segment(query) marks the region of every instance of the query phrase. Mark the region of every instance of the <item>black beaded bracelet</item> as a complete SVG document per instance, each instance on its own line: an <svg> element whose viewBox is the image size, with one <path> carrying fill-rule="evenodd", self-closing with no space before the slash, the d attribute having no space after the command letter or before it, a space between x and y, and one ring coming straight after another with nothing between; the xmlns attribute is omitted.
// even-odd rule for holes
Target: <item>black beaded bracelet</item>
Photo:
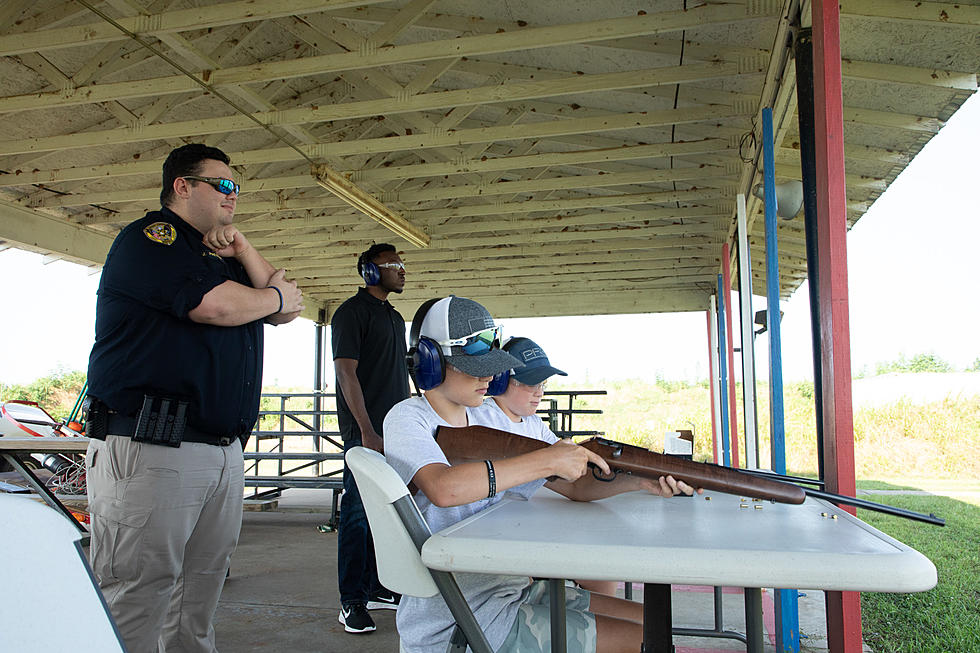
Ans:
<svg viewBox="0 0 980 653"><path fill-rule="evenodd" d="M281 313L283 306L283 296L281 291L277 287L273 286L267 286L276 291L279 298L279 309L274 313Z"/></svg>
<svg viewBox="0 0 980 653"><path fill-rule="evenodd" d="M489 484L488 498L493 498L496 494L496 484L495 471L491 460L488 459L484 461L487 467L488 475L488 486Z"/></svg>

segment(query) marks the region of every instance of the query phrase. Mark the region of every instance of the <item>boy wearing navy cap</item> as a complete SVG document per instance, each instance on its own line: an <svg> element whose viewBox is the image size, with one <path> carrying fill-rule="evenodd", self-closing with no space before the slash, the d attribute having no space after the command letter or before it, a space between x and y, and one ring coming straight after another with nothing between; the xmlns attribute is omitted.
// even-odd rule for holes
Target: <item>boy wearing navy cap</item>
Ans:
<svg viewBox="0 0 980 653"><path fill-rule="evenodd" d="M484 307L471 300L453 296L425 303L413 319L409 356L411 372L424 395L401 401L387 415L384 423L386 460L407 485L413 483L419 490L413 497L432 532L439 531L496 503L505 490L529 496L543 485L574 500L589 500L641 488L663 496L693 492L692 488L669 477L657 483L638 479L620 483L597 483L585 497L572 483L586 474L590 462L608 473L608 464L595 454L570 442L555 442L551 447L528 454L489 462L450 465L433 437L439 426L462 427L478 423L476 411L483 403L490 381L498 374L526 366L518 358L500 349L500 330ZM533 583L527 577L461 573L455 575L466 599L494 650L550 651L550 617L546 582ZM637 649L642 639L642 605L570 588L566 589L568 650L584 652ZM426 598L403 596L396 617L402 650L411 653L445 650L455 622L441 596Z"/></svg>
<svg viewBox="0 0 980 653"><path fill-rule="evenodd" d="M550 432L545 424L535 414L545 390L547 380L554 375L567 376L566 372L552 366L544 350L532 340L522 337L515 337L506 341L501 348L523 363L523 367L507 371L494 378L490 385L488 393L494 401L485 403L480 412L485 421L479 424L528 436L524 431L544 430Z"/></svg>
<svg viewBox="0 0 980 653"><path fill-rule="evenodd" d="M523 363L523 367L502 373L491 381L488 393L492 398L476 410L476 424L490 427L520 435L555 443L558 439L536 412L539 404L543 397L548 379L555 375L567 376L566 372L552 366L546 352L535 342L529 338L515 337L506 341L501 348ZM618 585L612 581L576 581L591 592L614 596Z"/></svg>

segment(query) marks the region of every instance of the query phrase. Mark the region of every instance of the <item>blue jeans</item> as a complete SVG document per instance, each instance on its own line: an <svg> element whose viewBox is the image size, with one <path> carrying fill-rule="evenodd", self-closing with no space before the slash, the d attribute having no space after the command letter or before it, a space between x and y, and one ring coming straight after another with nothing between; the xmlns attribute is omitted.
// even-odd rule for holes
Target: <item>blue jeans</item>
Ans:
<svg viewBox="0 0 980 653"><path fill-rule="evenodd" d="M384 590L378 578L373 541L361 498L352 474L345 464L343 475L344 492L341 500L338 530L338 582L342 604L359 603L366 603L372 596ZM360 433L356 431L356 436L344 441L345 452L353 447L361 445Z"/></svg>

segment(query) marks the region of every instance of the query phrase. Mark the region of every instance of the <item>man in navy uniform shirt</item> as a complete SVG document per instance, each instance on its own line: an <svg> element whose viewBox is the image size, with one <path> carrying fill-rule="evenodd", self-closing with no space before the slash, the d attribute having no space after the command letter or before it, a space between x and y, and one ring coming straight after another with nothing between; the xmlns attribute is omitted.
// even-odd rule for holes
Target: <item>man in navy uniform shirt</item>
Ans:
<svg viewBox="0 0 980 653"><path fill-rule="evenodd" d="M389 244L375 244L359 256L356 269L366 285L337 309L331 320L331 333L337 388L338 423L346 450L361 445L383 451L382 431L384 418L390 408L409 396L406 350L405 321L388 300L389 293L402 293L405 282L405 268L394 247ZM368 609L397 609L398 597L382 586L378 578L372 538L360 496L351 471L344 466L344 488L338 533L338 582L342 606L339 619L349 633L366 633L376 630Z"/></svg>
<svg viewBox="0 0 980 653"><path fill-rule="evenodd" d="M239 191L226 154L215 148L193 143L171 151L163 166L162 208L126 226L116 237L103 268L97 299L95 338L88 369L89 392L87 477L92 526L91 555L94 572L129 653L167 651L216 652L212 620L241 526L243 495L243 446L257 418L262 369L263 323L281 324L295 319L303 308L301 291L262 257L232 223Z"/></svg>

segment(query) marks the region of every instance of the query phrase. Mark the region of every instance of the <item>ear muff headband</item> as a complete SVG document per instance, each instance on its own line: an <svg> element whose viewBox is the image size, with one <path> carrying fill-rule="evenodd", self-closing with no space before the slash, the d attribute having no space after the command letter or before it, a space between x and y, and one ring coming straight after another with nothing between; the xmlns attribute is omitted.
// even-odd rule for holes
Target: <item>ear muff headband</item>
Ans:
<svg viewBox="0 0 980 653"><path fill-rule="evenodd" d="M506 370L492 378L488 386L487 393L488 396L498 396L506 392L511 376L511 370ZM508 352L512 345L516 342L526 340L526 338L520 337L516 337L508 340L500 347L503 351Z"/></svg>
<svg viewBox="0 0 980 653"><path fill-rule="evenodd" d="M443 298L435 298L427 301L420 306L412 320L407 357L407 364L410 375L418 391L433 389L442 383L445 377L445 362L441 348L436 341L421 335L422 324L430 308Z"/></svg>
<svg viewBox="0 0 980 653"><path fill-rule="evenodd" d="M377 265L370 261L366 261L362 266L361 271L361 275L365 282L369 286L375 286L379 284L381 279L380 271Z"/></svg>

